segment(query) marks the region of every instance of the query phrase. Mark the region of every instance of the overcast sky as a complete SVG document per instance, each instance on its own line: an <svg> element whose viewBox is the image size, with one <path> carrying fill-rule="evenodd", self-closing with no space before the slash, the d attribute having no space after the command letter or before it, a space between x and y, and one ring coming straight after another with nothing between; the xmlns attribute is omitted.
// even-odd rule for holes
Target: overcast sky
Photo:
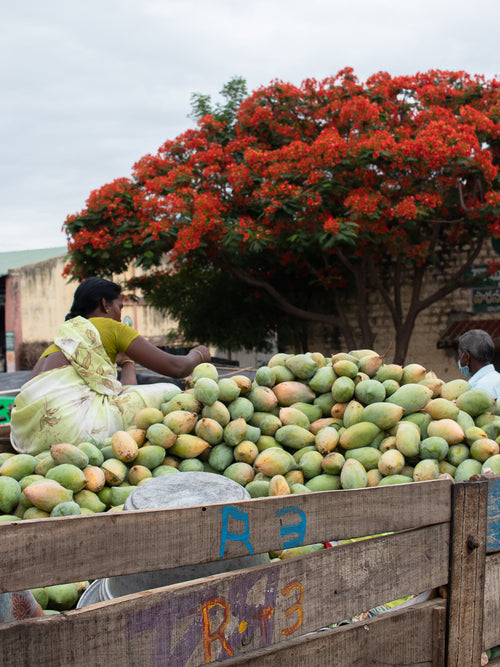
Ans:
<svg viewBox="0 0 500 667"><path fill-rule="evenodd" d="M361 80L380 70L395 74L412 74L430 69L464 70L492 77L500 75L499 52L500 2L493 0L208 0L1 0L0 45L1 98L0 111L0 194L1 252L66 245L61 228L66 215L80 211L92 190L117 178L129 176L134 162L147 153L155 153L162 143L195 125L188 117L192 92L208 93L216 103L221 86L237 75L246 78L249 92L277 78L297 84L308 77L325 78L350 65Z"/></svg>

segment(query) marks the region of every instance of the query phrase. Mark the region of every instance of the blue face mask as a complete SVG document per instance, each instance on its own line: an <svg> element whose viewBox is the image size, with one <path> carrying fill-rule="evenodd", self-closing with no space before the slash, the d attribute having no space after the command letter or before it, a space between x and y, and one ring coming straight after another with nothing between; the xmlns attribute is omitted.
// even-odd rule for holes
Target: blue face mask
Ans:
<svg viewBox="0 0 500 667"><path fill-rule="evenodd" d="M468 378L472 377L472 374L468 366L469 365L462 366L460 362L460 360L458 360L458 367L461 372L464 376Z"/></svg>

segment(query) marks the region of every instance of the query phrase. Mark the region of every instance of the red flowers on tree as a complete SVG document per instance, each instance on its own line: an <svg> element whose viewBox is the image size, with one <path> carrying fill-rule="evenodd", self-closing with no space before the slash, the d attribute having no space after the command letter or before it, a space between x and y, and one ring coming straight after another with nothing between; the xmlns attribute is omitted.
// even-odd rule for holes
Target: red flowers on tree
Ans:
<svg viewBox="0 0 500 667"><path fill-rule="evenodd" d="M261 343L267 334L297 321L322 323L348 347L373 347L373 308L386 307L395 330L395 360L403 362L417 314L467 281L463 276L480 251L485 238L500 235L500 180L497 174L500 151L500 82L460 72L431 71L413 76L394 77L380 72L361 84L349 68L324 81L306 80L298 87L278 80L246 97L242 80L231 81L222 91L227 103L212 108L208 97L195 96L193 107L199 126L164 144L155 156L144 156L134 167L131 179L120 179L91 194L84 210L66 220L71 261L66 271L75 275L117 273L133 262L151 272L142 282L154 303L175 315L188 336L203 339L192 320L210 300L212 317L203 322L204 340L228 347ZM223 334L211 320L231 312L231 325L241 338ZM184 298L191 303L188 316L182 314L183 306L172 302L182 282ZM402 290L410 286L410 299L403 299ZM166 257L172 262L166 270L160 265ZM248 329L252 324L249 313L255 323L254 338Z"/></svg>

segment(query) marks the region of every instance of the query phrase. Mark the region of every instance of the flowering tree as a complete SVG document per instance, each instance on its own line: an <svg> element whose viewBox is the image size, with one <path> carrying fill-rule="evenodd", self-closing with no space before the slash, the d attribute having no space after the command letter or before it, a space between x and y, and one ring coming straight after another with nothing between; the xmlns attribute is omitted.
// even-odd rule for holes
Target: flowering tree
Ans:
<svg viewBox="0 0 500 667"><path fill-rule="evenodd" d="M213 317L200 322L207 342L221 342L211 320L226 313L226 324L250 335L253 320L262 335L290 322L316 322L342 334L347 347L373 347L377 335L372 326L374 309L382 300L390 314L395 335L394 361L403 363L417 315L459 287L471 284L466 274L488 237L500 236L500 179L497 172L500 154L500 82L460 72L431 71L417 75L394 77L380 72L361 84L348 67L325 81L307 80L298 87L278 80L246 97L241 79L225 87L226 105L211 108L208 97L194 97L197 127L164 144L156 155L147 155L136 163L131 179L120 179L91 193L84 211L65 220L71 258L66 272L76 276L122 272L132 261L148 271L142 281L154 303L179 316L179 304L172 306L173 288L182 277L195 304L204 304L212 293ZM166 255L170 261L167 267L160 265Z"/></svg>

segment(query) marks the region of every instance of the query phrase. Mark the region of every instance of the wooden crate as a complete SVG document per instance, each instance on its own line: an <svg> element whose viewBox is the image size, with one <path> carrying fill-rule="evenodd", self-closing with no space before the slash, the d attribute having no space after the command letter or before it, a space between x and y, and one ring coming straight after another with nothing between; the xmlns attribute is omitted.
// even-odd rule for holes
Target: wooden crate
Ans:
<svg viewBox="0 0 500 667"><path fill-rule="evenodd" d="M479 665L481 650L499 644L500 556L498 552L500 477L458 484L443 480L351 491L332 491L184 508L100 514L6 523L0 526L0 592L147 571L266 552L296 545L375 535L369 538L302 556L126 596L57 615L0 625L1 664L16 665L191 666L209 663L271 665L412 665ZM325 628L392 600L431 589L444 593L428 601L363 621L329 629Z"/></svg>

